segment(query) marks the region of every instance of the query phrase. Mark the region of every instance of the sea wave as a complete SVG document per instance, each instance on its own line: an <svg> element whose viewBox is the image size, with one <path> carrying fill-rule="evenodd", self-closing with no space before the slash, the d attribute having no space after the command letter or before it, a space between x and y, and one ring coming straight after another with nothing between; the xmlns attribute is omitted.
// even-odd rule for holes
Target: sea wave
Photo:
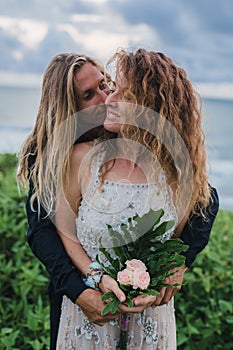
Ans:
<svg viewBox="0 0 233 350"><path fill-rule="evenodd" d="M0 126L0 153L17 153L19 150L23 142L31 130L31 128L27 127L7 126L3 125L5 126Z"/></svg>

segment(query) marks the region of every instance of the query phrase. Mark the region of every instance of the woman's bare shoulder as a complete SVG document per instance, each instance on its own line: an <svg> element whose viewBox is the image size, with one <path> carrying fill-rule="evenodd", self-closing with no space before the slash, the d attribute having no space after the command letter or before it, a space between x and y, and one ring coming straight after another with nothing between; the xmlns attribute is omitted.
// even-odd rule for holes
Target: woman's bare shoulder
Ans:
<svg viewBox="0 0 233 350"><path fill-rule="evenodd" d="M76 163L82 161L85 156L92 150L93 146L93 141L89 142L85 142L74 145L72 150L71 157L71 162L75 162Z"/></svg>

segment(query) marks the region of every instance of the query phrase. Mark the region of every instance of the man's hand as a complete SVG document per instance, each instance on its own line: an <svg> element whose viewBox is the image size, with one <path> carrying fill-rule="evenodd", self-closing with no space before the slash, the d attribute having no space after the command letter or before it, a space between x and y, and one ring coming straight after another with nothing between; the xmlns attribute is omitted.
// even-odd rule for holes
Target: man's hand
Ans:
<svg viewBox="0 0 233 350"><path fill-rule="evenodd" d="M133 307L129 307L125 305L120 305L119 310L124 313L140 313L150 306L152 306L154 303L156 299L156 297L154 296L148 296L140 295L133 299L134 305Z"/></svg>
<svg viewBox="0 0 233 350"><path fill-rule="evenodd" d="M160 295L156 297L143 296L139 296L134 299L134 304L136 305L134 306L147 308L149 306L155 307L158 306L168 303L175 294L181 289L181 285L183 280L184 274L187 268L184 266L178 268L174 268L171 272L177 271L175 274L168 277L164 280L164 283L169 284L180 284L177 286L173 286L165 287L160 290Z"/></svg>
<svg viewBox="0 0 233 350"><path fill-rule="evenodd" d="M171 286L165 287L160 290L160 294L157 298L156 296L156 300L153 304L152 307L161 306L159 305L167 304L176 293L181 289L181 285L183 281L184 274L187 269L186 265L178 268L174 268L171 272L177 271L175 274L168 277L164 280L164 283L170 284L174 284L178 283L180 285L176 286Z"/></svg>
<svg viewBox="0 0 233 350"><path fill-rule="evenodd" d="M81 308L84 313L88 318L90 322L94 323L100 326L102 326L106 323L118 317L120 312L123 313L140 313L146 308L152 305L156 297L149 296L143 297L143 301L142 305L131 307L126 306L128 305L121 304L116 314L113 315L110 313L104 316L101 315L102 310L107 305L102 300L102 293L93 289L88 288L80 294L75 303Z"/></svg>
<svg viewBox="0 0 233 350"><path fill-rule="evenodd" d="M84 313L88 318L90 322L94 323L100 326L102 326L106 323L110 321L115 319L119 314L120 313L113 314L115 315L109 314L108 314L104 316L100 315L103 309L106 305L101 299L103 294L100 292L93 289L87 288L89 289L84 290L79 296L76 301L76 304L80 306L80 307Z"/></svg>
<svg viewBox="0 0 233 350"><path fill-rule="evenodd" d="M119 311L124 313L128 312L133 313L139 313L150 306L154 307L162 305L168 303L175 294L181 289L181 285L183 280L184 274L187 268L183 266L179 268L174 268L171 272L177 271L175 274L168 277L164 280L165 283L170 284L180 284L177 286L171 286L162 288L158 297L150 296L139 296L133 299L135 307L128 307L122 304L119 308L117 313L113 315L109 314L102 316L101 313L106 305L101 299L103 294L100 292L89 288L80 294L76 301L76 304L79 305L82 310L91 322L101 326L110 321L115 319L119 315Z"/></svg>

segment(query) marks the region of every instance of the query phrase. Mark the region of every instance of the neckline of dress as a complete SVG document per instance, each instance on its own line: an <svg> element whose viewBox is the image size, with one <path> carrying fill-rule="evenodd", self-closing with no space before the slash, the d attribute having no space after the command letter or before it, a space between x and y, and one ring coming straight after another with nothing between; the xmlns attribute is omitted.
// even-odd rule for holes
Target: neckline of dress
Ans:
<svg viewBox="0 0 233 350"><path fill-rule="evenodd" d="M152 182L154 183L128 183L120 182L109 180L104 180L104 185L115 185L121 187L133 187L142 188L152 186L158 186L158 183Z"/></svg>
<svg viewBox="0 0 233 350"><path fill-rule="evenodd" d="M159 179L157 182L135 183L127 183L114 181L106 179L104 179L103 182L104 186L108 185L112 186L114 185L119 187L138 188L148 188L149 186L158 187L159 182L160 184ZM100 171L99 173L101 161L103 157L103 154L100 153L98 156L97 163L96 162L97 168L97 174L96 172L97 177L95 177L95 183L97 184L100 180Z"/></svg>

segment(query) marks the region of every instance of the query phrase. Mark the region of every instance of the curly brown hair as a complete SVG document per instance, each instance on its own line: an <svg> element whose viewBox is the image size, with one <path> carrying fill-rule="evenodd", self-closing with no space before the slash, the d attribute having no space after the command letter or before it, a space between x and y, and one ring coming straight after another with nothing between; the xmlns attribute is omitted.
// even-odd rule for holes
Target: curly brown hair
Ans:
<svg viewBox="0 0 233 350"><path fill-rule="evenodd" d="M132 127L132 120L122 126L121 131L122 136L143 144L152 152L162 166L166 173L169 181L176 189L177 197L180 196L179 191L182 187L183 194L191 191L189 209L192 213L198 205L202 213L210 200L210 191L206 167L206 157L205 138L202 126L201 98L187 77L185 70L179 67L168 57L162 53L139 49L135 52L128 52L122 49L113 56L109 63L114 63L121 101L142 106L146 112L136 114L136 122ZM146 123L148 130L141 130ZM158 116L151 119L151 115Z"/></svg>

